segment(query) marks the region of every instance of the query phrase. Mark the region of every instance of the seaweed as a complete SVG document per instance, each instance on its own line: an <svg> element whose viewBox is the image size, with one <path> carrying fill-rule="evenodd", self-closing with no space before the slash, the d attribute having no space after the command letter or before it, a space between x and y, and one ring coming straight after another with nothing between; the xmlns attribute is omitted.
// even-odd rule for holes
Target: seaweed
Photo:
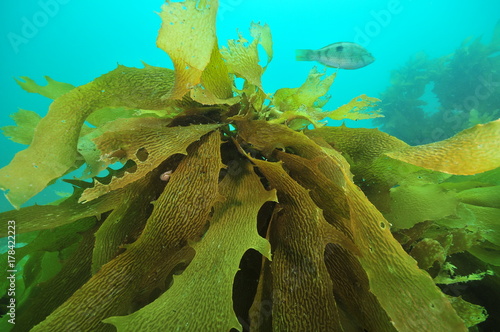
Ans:
<svg viewBox="0 0 500 332"><path fill-rule="evenodd" d="M382 102L380 106L385 117L375 119L375 123L384 131L401 139L411 145L425 144L446 139L471 126L488 122L500 118L500 90L498 82L500 78L500 58L499 54L500 46L500 20L496 26L490 43L483 43L480 38L467 38L462 43L452 54L433 59L421 52L411 57L405 65L391 73L391 84L381 95ZM428 94L433 94L438 105L433 105L433 109L426 109Z"/></svg>
<svg viewBox="0 0 500 332"><path fill-rule="evenodd" d="M164 331L231 331L334 331L355 330L380 331L439 330L464 331L486 319L482 307L445 294L435 283L446 279L448 256L461 250L487 250L461 226L450 227L452 231L429 232L433 228L400 224L396 206L407 214L412 205L391 201L396 188L408 188L410 197L423 189L465 207L483 221L469 231L496 246L498 233L484 233L498 209L491 197L497 193L489 178L471 174L496 172L500 163L495 148L500 121L476 126L437 146L411 147L396 138L376 130L322 127L324 118L380 118L376 99L362 95L336 110L324 111L325 95L335 78L313 69L301 87L279 89L273 96L264 93L260 79L273 56L270 30L267 25L251 24L251 41L241 36L219 50L214 27L218 1L167 2L160 13L163 23L156 43L172 57L175 70L146 65L141 69L122 66L78 88L51 80L42 88L26 77L20 84L24 89L54 98L46 117L40 119L21 111L15 128L4 132L29 146L0 171L0 186L16 210L0 213L0 219L16 221L17 241L27 245L13 249L18 257L15 317L9 310L0 321L3 331ZM81 165L88 167L80 179L65 180L74 186L73 195L51 205L20 207L32 196ZM476 153L478 160L455 167L463 159L456 142L464 146L464 153ZM429 270L436 260L442 265L440 280ZM259 66L259 44L265 51L267 62ZM8 297L8 280L2 275L1 291ZM430 188L408 180L418 174ZM450 234L464 239L446 247ZM235 77L245 80L242 89L235 87ZM438 214L443 228L450 214ZM450 186L461 190L442 196ZM421 215L426 217L427 205L422 205ZM423 236L429 239L413 246ZM118 170L108 167L119 162Z"/></svg>

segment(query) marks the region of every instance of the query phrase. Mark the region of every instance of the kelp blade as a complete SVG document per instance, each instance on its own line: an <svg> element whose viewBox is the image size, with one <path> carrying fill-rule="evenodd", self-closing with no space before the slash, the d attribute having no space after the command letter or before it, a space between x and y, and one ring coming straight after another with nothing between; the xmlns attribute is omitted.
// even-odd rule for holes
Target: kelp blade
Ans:
<svg viewBox="0 0 500 332"><path fill-rule="evenodd" d="M126 251L105 265L85 284L32 331L68 331L78 329L86 331L106 328L101 321L107 317L127 314L134 307L134 303L157 287L164 286L165 279L176 265L190 259L188 250L184 249L187 241L198 238L203 231L213 205L221 198L217 192L219 172L222 165L220 161L220 133L216 131L209 134L188 148L188 154L179 165L159 198L155 201L153 210L140 237L128 247ZM156 278L149 278L150 275L156 275Z"/></svg>
<svg viewBox="0 0 500 332"><path fill-rule="evenodd" d="M102 76L87 84L74 89L56 99L50 106L48 114L41 120L36 128L32 143L28 148L17 153L11 163L0 170L0 189L7 191L6 196L13 206L17 208L43 189L52 181L73 170L77 156L77 144L81 128L85 120L92 112L105 107L118 107L123 106L132 108L153 109L165 109L172 102L168 100L161 101L160 97L168 93L173 85L173 71L163 68L148 66L141 69L118 66L118 68Z"/></svg>
<svg viewBox="0 0 500 332"><path fill-rule="evenodd" d="M256 224L258 211L266 201L276 200L274 192L265 190L248 162L243 162L230 170L220 185L220 194L224 197L224 201L217 204L207 232L200 242L191 244L197 254L182 275L174 277L174 285L154 302L129 316L108 318L104 321L115 325L118 331L159 331L165 329L180 331L229 331L232 327L240 331L242 327L234 315L232 297L234 276L239 269L240 259L248 249L255 249L268 258L271 256L269 243L258 235Z"/></svg>
<svg viewBox="0 0 500 332"><path fill-rule="evenodd" d="M331 158L337 174L345 174L343 187L348 204L350 217L345 228L351 230L354 243L361 254L356 257L368 277L370 291L376 296L378 301L397 329L402 330L415 330L434 328L445 330L451 327L457 331L466 331L465 326L452 307L449 302L426 272L418 268L416 262L405 252L391 234L387 222L381 214L367 199L359 188L355 186L342 168L335 160L343 158L336 151L330 150L334 158L327 156L322 149L304 135L293 131L283 126L269 124L264 121L256 121L246 122L242 121L236 123L242 137L249 143L269 153L282 141L280 148L292 151L296 154L312 160L320 156L324 158ZM299 178L304 169L297 173ZM326 172L328 168L323 168L321 172ZM425 322L420 317L426 317ZM293 163L288 166L293 167Z"/></svg>

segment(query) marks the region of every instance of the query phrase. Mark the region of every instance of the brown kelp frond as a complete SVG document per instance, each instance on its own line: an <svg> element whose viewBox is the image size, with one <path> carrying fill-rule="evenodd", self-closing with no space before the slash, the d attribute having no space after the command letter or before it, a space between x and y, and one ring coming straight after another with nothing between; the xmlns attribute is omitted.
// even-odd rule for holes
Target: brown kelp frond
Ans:
<svg viewBox="0 0 500 332"><path fill-rule="evenodd" d="M259 179L248 162L242 162L224 178L219 187L220 194L224 197L224 201L216 204L209 228L202 240L191 245L197 254L182 275L174 277L174 286L152 303L132 314L124 317L110 317L104 321L115 325L119 331L160 330L167 326L175 326L180 322L191 330L202 330L219 331L242 328L234 314L232 303L232 293L234 277L239 268L240 259L247 250L253 248L269 259L271 255L269 243L258 235L256 224L258 211L266 201L276 200L274 191L266 191L262 186ZM199 303L195 307L192 303Z"/></svg>
<svg viewBox="0 0 500 332"><path fill-rule="evenodd" d="M153 207L151 202L157 199L163 190L165 185L164 181L159 181L161 174L163 170L158 169L153 171L127 186L121 190L123 194L120 201L95 233L95 241L92 259L92 273L95 274L104 264L108 262L124 250L125 246L137 240L143 229L148 218L151 214Z"/></svg>
<svg viewBox="0 0 500 332"><path fill-rule="evenodd" d="M143 119L135 119L143 124L141 127L133 126L114 131L107 131L95 140L97 146L103 155L102 159L106 160L110 163L117 160L117 155L122 160L130 160L134 161L137 167L131 172L127 172L120 177L113 178L109 184L103 184L96 182L94 187L86 190L80 198L80 202L84 202L92 200L110 191L122 188L130 183L142 178L147 174L158 167L163 161L176 154L186 154L186 148L192 143L205 134L221 126L220 124L206 125L195 125L184 127L165 127L161 121L149 121L145 123Z"/></svg>
<svg viewBox="0 0 500 332"><path fill-rule="evenodd" d="M272 246L273 262L269 263L272 275L272 289L277 290L270 294L272 304L273 328L282 331L302 330L301 326L307 326L314 330L323 330L327 328L333 331L342 331L336 302L333 291L333 285L324 262L324 243L321 229L327 225L321 211L314 203L310 197L307 190L303 188L287 175L280 164L257 160L252 160L277 191L280 210L274 217L269 228L269 240ZM321 302L322 310L316 310L319 304L317 300ZM267 278L263 283L271 282Z"/></svg>
<svg viewBox="0 0 500 332"><path fill-rule="evenodd" d="M18 234L47 229L51 229L68 224L80 219L93 216L97 217L116 208L123 196L123 192L119 190L109 194L104 195L93 201L85 204L77 203L83 190L75 188L74 194L57 205L36 205L22 208L19 210L14 210L0 213L1 220L16 220L17 232ZM7 237L7 230L0 231L0 236Z"/></svg>
<svg viewBox="0 0 500 332"><path fill-rule="evenodd" d="M365 304L369 310L368 316L384 318L384 311L399 329L418 328L417 318L430 310L429 303L439 308L437 312L443 310L442 315L435 316L434 324L460 327L460 321L447 300L434 285L432 279L415 265L412 260L401 248L391 235L387 221L350 181L343 164L336 163L333 158L326 158L316 166L319 160L311 158L323 153L323 149L301 134L294 132L287 128L281 131L266 122L252 121L253 127L238 122L242 137L258 146L267 142L265 133L275 131L284 143L284 150L293 149L293 154L277 152L278 158L284 162L283 166L290 170L290 174L300 182L312 187L307 192L294 181L280 184L275 181L286 181L288 175L281 170L282 174L278 176L268 170L268 162L254 160L256 164L270 182L278 191L279 204L284 214L292 208L285 203L304 190L302 196L296 198L292 206L298 205L301 211L309 211L303 204L310 204L316 208L324 207L331 224L350 237L351 241L343 240L333 243L343 249L336 249L337 256L328 256L329 267L348 265L365 271L370 288L376 299L364 296L369 302ZM294 219L291 214L281 219L278 212L277 219L271 222L270 239L273 249L279 245L273 245L273 227L277 227L276 232L291 232L289 228L306 227L305 225L285 226ZM352 289L348 280L342 280L348 276L332 271L337 285L347 289L333 290L339 297L359 291ZM403 309L399 299L387 295L397 289L404 289L412 294L407 309ZM314 181L320 180L314 172L323 173L340 191L329 191L322 184L310 185ZM298 255L304 255L312 250L310 242L302 247L296 243L286 250L288 258L294 251ZM348 215L331 214L332 206L342 207L346 199ZM346 297L334 300L338 303L349 303L342 309L347 311L357 309ZM279 241L294 241L292 233L278 235ZM383 322L371 319L363 328L372 328ZM273 273L273 288L276 287L273 266L277 260L274 250L271 266ZM408 320L408 316L399 313L411 309L415 318ZM320 235L310 234L306 236L321 239ZM314 219L316 227L322 223L318 219ZM337 179L328 177L333 173L337 174ZM301 215L306 212L295 211L294 215ZM279 300L275 298L273 302L284 303L283 299ZM321 317L316 317L317 324L321 324ZM325 243L322 241L321 250L325 251ZM363 317L356 312L352 312L353 316ZM300 264L286 264L299 268ZM338 179L338 174L344 174L343 179ZM295 144L289 143L295 135ZM286 275L293 275L293 271L287 271ZM304 228L300 235L306 237ZM276 172L282 166L275 166ZM273 326L275 310L273 305ZM310 220L304 216L300 220ZM289 298L287 302L298 300ZM329 247L331 251L338 247ZM311 258L305 261L315 261ZM304 302L304 308L309 306Z"/></svg>
<svg viewBox="0 0 500 332"><path fill-rule="evenodd" d="M124 315L134 309L134 302L141 298L146 297L157 287L164 287L165 279L173 268L179 263L189 259L192 255L186 246L188 240L199 238L203 231L214 204L219 201L218 184L219 171L222 165L220 161L220 135L217 131L203 137L188 148L188 154L181 162L163 191L154 203L154 208L138 240L129 245L126 251L101 267L94 276L44 321L32 330L71 330L73 326L87 330L103 328L101 320L109 316ZM88 300L93 302L90 317L87 304Z"/></svg>

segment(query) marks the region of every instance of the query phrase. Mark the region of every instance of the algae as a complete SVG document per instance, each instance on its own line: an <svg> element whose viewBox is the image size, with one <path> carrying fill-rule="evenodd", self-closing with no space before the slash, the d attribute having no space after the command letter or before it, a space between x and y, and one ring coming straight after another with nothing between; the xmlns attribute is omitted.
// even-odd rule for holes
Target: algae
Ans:
<svg viewBox="0 0 500 332"><path fill-rule="evenodd" d="M451 137L461 131L478 124L484 124L499 118L500 89L497 83L500 77L500 57L497 53L500 49L500 22L499 20L493 32L492 40L488 43L479 38L466 38L462 43L453 53L437 58L432 58L422 52L413 55L405 65L391 72L391 84L381 95L382 101L380 106L383 111L384 117L373 120L384 131L412 145L420 145L439 141ZM431 110L428 106L429 96L433 96L437 101Z"/></svg>
<svg viewBox="0 0 500 332"><path fill-rule="evenodd" d="M322 110L335 75L326 76L313 68L302 87L279 89L273 96L263 92L260 79L273 56L270 27L252 23L249 41L241 35L219 50L214 27L218 1L189 1L164 4L160 15L163 21L157 43L172 59L176 70L149 66L140 69L121 66L85 85L76 87L50 80L44 89L25 77L22 87L54 99L47 116L40 120L26 111L18 114L17 128L4 131L30 146L15 156L11 164L0 170L0 185L16 209L0 214L1 220L16 220L18 240L28 244L16 250L24 259L18 263L17 325L9 326L5 315L0 322L2 329L41 331L235 330L242 331L412 331L417 330L464 331L487 318L481 303L471 304L466 290L450 298L438 285L445 279L449 287L460 281L451 266L463 252L480 260L473 263L481 269L498 261L490 252L500 247L498 221L498 160L465 164L457 171L444 166L462 162L464 154L482 152L488 158L495 155L498 121L466 130L453 139L431 146L413 147L379 130L321 127L325 117L358 119L380 117L376 99L361 95L335 111ZM20 207L30 197L80 165L88 167L82 179L66 180L74 186L73 195L51 205ZM260 66L257 49L259 43L265 50L268 62ZM467 267L455 268L463 277L474 273ZM241 90L234 86L235 77L245 80ZM414 150L425 151L425 158L414 159ZM117 171L106 167L117 161L121 166ZM4 277L0 289L5 293L8 287ZM108 176L97 176L102 169L108 169ZM497 276L484 272L484 279ZM471 277L469 283L483 283ZM445 199L448 205L436 208ZM418 197L423 204L412 204ZM84 125L88 120L95 128Z"/></svg>

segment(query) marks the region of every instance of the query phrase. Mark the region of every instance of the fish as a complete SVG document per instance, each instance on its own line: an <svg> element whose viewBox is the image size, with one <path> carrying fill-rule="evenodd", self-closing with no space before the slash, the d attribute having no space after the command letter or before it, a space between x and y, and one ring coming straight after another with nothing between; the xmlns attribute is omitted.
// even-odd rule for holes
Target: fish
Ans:
<svg viewBox="0 0 500 332"><path fill-rule="evenodd" d="M374 62L375 58L361 45L351 42L337 42L317 50L301 49L296 50L296 61L316 61L328 67L344 69L356 69L364 67Z"/></svg>

